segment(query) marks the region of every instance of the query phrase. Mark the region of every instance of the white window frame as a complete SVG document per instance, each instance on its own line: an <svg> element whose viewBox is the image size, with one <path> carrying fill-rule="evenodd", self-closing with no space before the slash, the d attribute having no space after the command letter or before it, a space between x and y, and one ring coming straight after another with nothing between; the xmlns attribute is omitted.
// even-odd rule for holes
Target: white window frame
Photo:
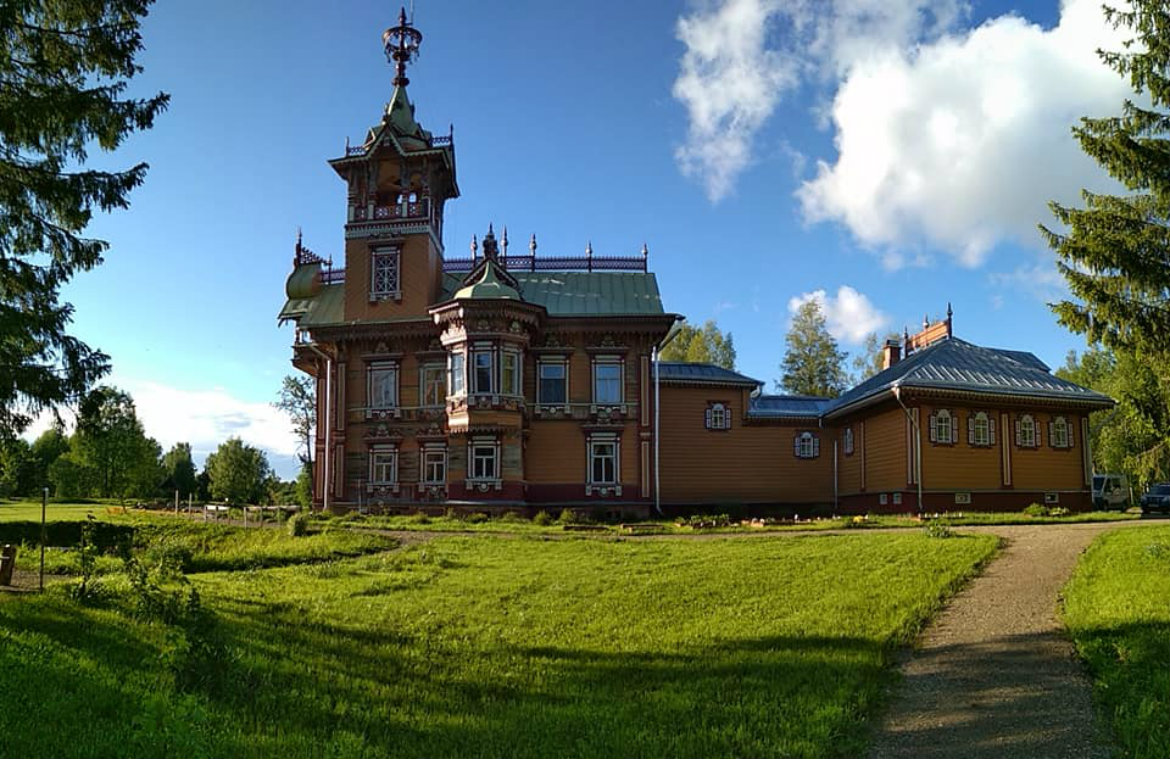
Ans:
<svg viewBox="0 0 1170 759"><path fill-rule="evenodd" d="M471 360L468 373L471 384L471 393L475 395L498 395L497 359L495 350L491 348L480 347L480 348L473 347L470 352ZM480 357L487 357L488 383L489 387L485 389L480 387L479 366Z"/></svg>
<svg viewBox="0 0 1170 759"><path fill-rule="evenodd" d="M367 377L366 400L367 408L377 410L398 409L399 389L399 377L398 366L396 362L371 362L367 367ZM375 398L375 376L389 372L392 385L390 403L385 403L382 398Z"/></svg>
<svg viewBox="0 0 1170 759"><path fill-rule="evenodd" d="M442 363L430 362L421 365L419 371L419 384L420 390L419 405L426 408L439 408L444 406L449 383L448 376L448 369ZM436 385L442 393L442 398L435 402L428 402L428 393L432 385ZM438 381L434 383L434 376L437 372ZM432 379L428 382L428 372Z"/></svg>
<svg viewBox="0 0 1170 759"><path fill-rule="evenodd" d="M370 449L368 456L368 476L370 485L398 485L398 451L396 446L377 446ZM388 478L378 475L386 475L385 468L389 467ZM379 460L388 458L388 462Z"/></svg>
<svg viewBox="0 0 1170 759"><path fill-rule="evenodd" d="M448 357L448 397L461 397L467 395L467 354L463 351L452 351Z"/></svg>
<svg viewBox="0 0 1170 759"><path fill-rule="evenodd" d="M1019 425L1020 431L1018 445L1021 448L1038 448L1037 435L1038 431L1035 419L1031 414L1024 414L1019 417Z"/></svg>
<svg viewBox="0 0 1170 759"><path fill-rule="evenodd" d="M812 459L817 457L816 447L815 442L816 438L815 434L809 431L805 431L799 434L797 438L799 442L797 450L797 457L803 459Z"/></svg>
<svg viewBox="0 0 1170 759"><path fill-rule="evenodd" d="M608 487L615 486L620 483L620 440L615 437L606 436L590 438L588 442L588 462L587 481L591 486ZM611 479L596 479L594 466L598 459L607 459L611 460L612 475ZM598 450L607 447L611 450L608 454L599 454Z"/></svg>
<svg viewBox="0 0 1170 759"><path fill-rule="evenodd" d="M854 436L852 427L850 426L845 428L843 436L843 448L844 454L848 456L854 454Z"/></svg>
<svg viewBox="0 0 1170 759"><path fill-rule="evenodd" d="M500 357L499 378L500 394L510 396L522 396L522 365L522 357L519 352L512 350L502 350ZM513 363L512 380L509 387L505 381L507 365L510 359Z"/></svg>
<svg viewBox="0 0 1170 759"><path fill-rule="evenodd" d="M537 384L536 391L538 405L563 406L569 406L569 361L563 358L551 359L546 358L537 360ZM542 383L544 379L543 370L547 367L559 367L563 373L560 379L563 390L563 398L557 402L543 397Z"/></svg>
<svg viewBox="0 0 1170 759"><path fill-rule="evenodd" d="M730 415L728 405L722 402L716 402L709 405L706 423L707 430L725 430L730 428Z"/></svg>
<svg viewBox="0 0 1170 759"><path fill-rule="evenodd" d="M598 358L593 362L592 371L592 378L593 404L600 406L622 405L624 401L624 361L619 358ZM617 372L616 383L617 395L616 399L601 399L599 391L599 371L603 368L616 368ZM605 379L607 384L614 381L613 379Z"/></svg>
<svg viewBox="0 0 1170 759"><path fill-rule="evenodd" d="M446 446L440 445L427 445L420 449L419 453L420 461L419 478L422 485L434 487L446 484L448 460ZM434 459L438 459L438 465L442 473L442 477L431 477L431 471Z"/></svg>
<svg viewBox="0 0 1170 759"><path fill-rule="evenodd" d="M953 417L949 409L937 409L935 413L936 443L949 445L955 442Z"/></svg>
<svg viewBox="0 0 1170 759"><path fill-rule="evenodd" d="M500 445L498 441L473 440L468 443L468 481L475 483L496 483L500 481L500 471L501 467L500 456ZM477 465L480 460L491 460L493 471L490 476L476 473ZM491 456L485 458L480 456L480 452L484 450L491 450Z"/></svg>
<svg viewBox="0 0 1170 759"><path fill-rule="evenodd" d="M1070 426L1066 417L1062 415L1053 418L1052 423L1052 432L1050 436L1050 445L1055 448L1064 449L1070 448Z"/></svg>
<svg viewBox="0 0 1170 759"><path fill-rule="evenodd" d="M370 258L370 301L376 301L392 299L396 300L401 298L401 248L396 247L377 247L371 249ZM389 268L388 281L379 286L379 266L384 264Z"/></svg>
<svg viewBox="0 0 1170 759"><path fill-rule="evenodd" d="M985 412L981 411L975 413L973 417L973 445L977 446L986 447L991 446L991 436L990 431L991 425L990 416Z"/></svg>

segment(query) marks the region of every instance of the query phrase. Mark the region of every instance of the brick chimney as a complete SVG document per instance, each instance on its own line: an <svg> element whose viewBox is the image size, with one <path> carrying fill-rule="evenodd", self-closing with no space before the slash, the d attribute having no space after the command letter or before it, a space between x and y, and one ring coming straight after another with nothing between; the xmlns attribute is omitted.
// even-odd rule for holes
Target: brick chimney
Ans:
<svg viewBox="0 0 1170 759"><path fill-rule="evenodd" d="M883 370L888 369L900 361L901 355L901 344L896 340L890 339L885 342L882 353L883 358L882 365Z"/></svg>

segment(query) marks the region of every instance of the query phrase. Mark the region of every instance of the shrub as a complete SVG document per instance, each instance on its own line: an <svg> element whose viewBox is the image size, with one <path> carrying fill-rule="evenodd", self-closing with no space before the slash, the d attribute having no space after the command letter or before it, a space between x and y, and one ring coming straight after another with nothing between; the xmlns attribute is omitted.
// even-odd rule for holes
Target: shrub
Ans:
<svg viewBox="0 0 1170 759"><path fill-rule="evenodd" d="M519 513L510 511L502 515L499 521L507 523L523 523L528 521Z"/></svg>
<svg viewBox="0 0 1170 759"><path fill-rule="evenodd" d="M565 508L561 512L557 520L561 524L574 524L578 522L577 514L571 509Z"/></svg>
<svg viewBox="0 0 1170 759"><path fill-rule="evenodd" d="M488 521L488 515L480 512L474 512L466 514L463 518L463 521L472 524L479 524Z"/></svg>
<svg viewBox="0 0 1170 759"><path fill-rule="evenodd" d="M421 511L417 511L408 517L407 521L412 524L426 525L431 523L430 517L425 513Z"/></svg>
<svg viewBox="0 0 1170 759"><path fill-rule="evenodd" d="M143 559L163 578L169 579L180 576L190 567L193 555L191 548L173 540L163 539L152 545L144 554Z"/></svg>
<svg viewBox="0 0 1170 759"><path fill-rule="evenodd" d="M1049 516L1056 517L1060 517L1065 516L1069 514L1069 510L1064 507L1051 507L1049 510Z"/></svg>
<svg viewBox="0 0 1170 759"><path fill-rule="evenodd" d="M1032 517L1041 517L1048 516L1049 512L1048 508L1038 503L1033 503L1025 508L1023 512L1025 514Z"/></svg>
<svg viewBox="0 0 1170 759"><path fill-rule="evenodd" d="M534 516L532 521L535 525L542 526L550 525L553 521L551 516L546 510L539 510Z"/></svg>
<svg viewBox="0 0 1170 759"><path fill-rule="evenodd" d="M288 520L287 525L288 534L293 537L301 537L306 535L308 531L308 527L309 515L304 513L297 513Z"/></svg>
<svg viewBox="0 0 1170 759"><path fill-rule="evenodd" d="M945 524L937 522L931 522L924 528L924 532L927 537L944 539L954 537L955 534L951 528Z"/></svg>

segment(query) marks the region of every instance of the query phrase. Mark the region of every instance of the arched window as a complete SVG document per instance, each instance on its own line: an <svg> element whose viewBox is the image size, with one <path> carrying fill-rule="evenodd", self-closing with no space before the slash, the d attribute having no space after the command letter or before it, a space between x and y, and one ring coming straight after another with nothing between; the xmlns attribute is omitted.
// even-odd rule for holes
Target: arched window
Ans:
<svg viewBox="0 0 1170 759"><path fill-rule="evenodd" d="M804 458L811 459L819 456L819 438L811 432L806 431L799 434L794 437L794 455L799 458Z"/></svg>
<svg viewBox="0 0 1170 759"><path fill-rule="evenodd" d="M1065 416L1056 416L1049 424L1049 442L1052 447L1066 449L1072 447L1072 440L1071 427Z"/></svg>
<svg viewBox="0 0 1170 759"><path fill-rule="evenodd" d="M930 443L950 445L955 442L954 426L952 413L947 409L937 409L929 416Z"/></svg>
<svg viewBox="0 0 1170 759"><path fill-rule="evenodd" d="M1030 414L1023 414L1016 420L1016 441L1017 447L1026 448L1034 448L1038 446L1038 437L1036 425L1034 417Z"/></svg>
<svg viewBox="0 0 1170 759"><path fill-rule="evenodd" d="M989 447L992 443L992 421L986 412L979 411L969 417L968 441L971 446Z"/></svg>
<svg viewBox="0 0 1170 759"><path fill-rule="evenodd" d="M728 406L721 402L716 402L709 405L706 412L706 428L710 430L724 430L730 428L730 416Z"/></svg>

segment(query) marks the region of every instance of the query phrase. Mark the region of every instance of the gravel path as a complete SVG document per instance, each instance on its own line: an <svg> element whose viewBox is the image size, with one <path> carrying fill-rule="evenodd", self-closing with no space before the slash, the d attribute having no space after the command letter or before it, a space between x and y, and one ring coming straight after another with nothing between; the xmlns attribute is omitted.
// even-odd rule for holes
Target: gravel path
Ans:
<svg viewBox="0 0 1170 759"><path fill-rule="evenodd" d="M1100 533L1133 522L1034 526L1006 526L967 528L972 531L997 533L1006 539L1005 548L977 579L957 595L928 628L901 668L902 676L871 746L873 759L951 757L957 759L1051 757L1108 759L1111 752L1106 738L1098 732L1091 700L1091 686L1057 617L1058 596L1082 552Z"/></svg>

